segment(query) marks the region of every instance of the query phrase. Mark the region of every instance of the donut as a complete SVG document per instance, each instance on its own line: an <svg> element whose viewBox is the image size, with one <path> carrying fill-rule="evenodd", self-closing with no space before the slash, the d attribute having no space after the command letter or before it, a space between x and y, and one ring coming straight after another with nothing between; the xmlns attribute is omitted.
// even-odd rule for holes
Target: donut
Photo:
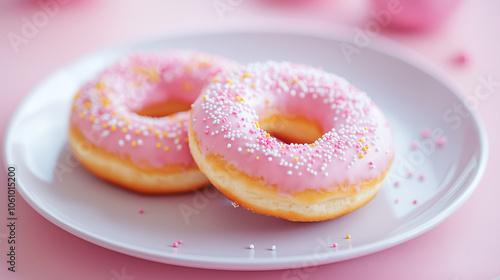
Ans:
<svg viewBox="0 0 500 280"><path fill-rule="evenodd" d="M191 154L201 170L220 191L235 204L257 213L293 221L318 221L332 219L346 214L364 205L376 195L394 159L393 140L389 122L367 94L336 75L305 65L286 62L271 62L251 64L217 75L212 84L205 89L192 106L188 135Z"/></svg>
<svg viewBox="0 0 500 280"><path fill-rule="evenodd" d="M173 50L160 53L148 53L128 55L100 73L95 79L83 85L74 98L70 114L69 145L76 158L88 171L105 180L127 189L142 193L153 194L161 194L185 192L205 186L210 182L199 170L190 153L187 142L187 132L190 106L205 86L209 84L217 73L235 66L234 62L224 58L201 52L184 50Z"/></svg>

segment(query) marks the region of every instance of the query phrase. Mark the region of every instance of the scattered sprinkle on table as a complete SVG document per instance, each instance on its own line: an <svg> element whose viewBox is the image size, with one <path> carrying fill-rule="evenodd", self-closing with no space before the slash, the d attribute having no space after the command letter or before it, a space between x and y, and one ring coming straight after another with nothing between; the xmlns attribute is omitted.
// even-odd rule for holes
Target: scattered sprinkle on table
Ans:
<svg viewBox="0 0 500 280"><path fill-rule="evenodd" d="M272 245L271 248L272 251L275 251L276 250L276 246L274 245Z"/></svg>
<svg viewBox="0 0 500 280"><path fill-rule="evenodd" d="M253 244L250 244L248 248L250 249L254 249L255 248Z"/></svg>
<svg viewBox="0 0 500 280"><path fill-rule="evenodd" d="M346 236L346 239L350 239L351 237L348 233Z"/></svg>
<svg viewBox="0 0 500 280"><path fill-rule="evenodd" d="M338 244L337 246L337 243L333 243L333 248L337 248Z"/></svg>
<svg viewBox="0 0 500 280"><path fill-rule="evenodd" d="M176 242L174 242L172 246L175 248L179 247L178 246L178 243Z"/></svg>
<svg viewBox="0 0 500 280"><path fill-rule="evenodd" d="M139 208L138 211L139 214L143 214L144 212L142 208Z"/></svg>

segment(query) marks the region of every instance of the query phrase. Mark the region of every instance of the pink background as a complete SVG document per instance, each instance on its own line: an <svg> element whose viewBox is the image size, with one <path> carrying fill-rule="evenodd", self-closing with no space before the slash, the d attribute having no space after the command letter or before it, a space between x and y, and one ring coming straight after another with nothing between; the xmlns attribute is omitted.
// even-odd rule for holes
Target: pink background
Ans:
<svg viewBox="0 0 500 280"><path fill-rule="evenodd" d="M180 267L152 262L114 252L92 244L70 234L47 221L18 196L17 209L18 223L17 232L17 273L10 273L5 262L7 251L7 228L0 225L0 279L128 279L161 279L329 279L333 278L390 279L492 279L500 276L500 188L496 180L500 146L494 141L500 137L500 85L488 99L480 103L477 109L487 129L490 146L490 155L486 172L477 189L465 204L449 218L437 227L417 238L387 250L356 259L305 270L297 270L287 275L285 271L241 272L208 270ZM157 0L74 0L67 4L61 4L56 14L25 44L20 44L17 54L6 36L10 32L21 33L22 17L31 18L42 9L37 1L3 0L0 4L0 92L2 99L0 103L0 133L3 140L10 117L25 95L44 77L59 67L87 53L107 46L161 35L177 28L198 28L208 24L222 26L271 18L293 28L292 20L298 18L321 20L327 26L334 23L351 24L362 24L368 8L364 1L340 0L288 1L296 3L281 7L268 3L285 1L243 1L219 18L213 6L214 1L204 0L161 1ZM443 24L427 32L415 33L403 33L383 31L382 35L399 42L419 53L451 76L467 95L473 95L479 76L491 76L494 81L500 82L500 1L464 1ZM2 224L7 220L6 189L1 191L0 208ZM469 60L460 67L453 63L453 57L464 52ZM6 175L1 171L1 189L6 188Z"/></svg>

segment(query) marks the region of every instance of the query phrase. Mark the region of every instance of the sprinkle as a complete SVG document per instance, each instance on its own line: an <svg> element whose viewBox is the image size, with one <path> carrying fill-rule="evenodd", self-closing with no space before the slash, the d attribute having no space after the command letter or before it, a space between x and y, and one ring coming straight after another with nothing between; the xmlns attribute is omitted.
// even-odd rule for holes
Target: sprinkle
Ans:
<svg viewBox="0 0 500 280"><path fill-rule="evenodd" d="M395 181L394 184L394 186L397 186L395 187L399 186L399 181Z"/></svg>
<svg viewBox="0 0 500 280"><path fill-rule="evenodd" d="M266 99L266 103L269 104L270 103L270 99Z"/></svg>
<svg viewBox="0 0 500 280"><path fill-rule="evenodd" d="M409 171L408 176L410 179L413 175L413 173L411 172L410 173Z"/></svg>
<svg viewBox="0 0 500 280"><path fill-rule="evenodd" d="M266 137L270 137L270 134L268 133L267 132Z"/></svg>
<svg viewBox="0 0 500 280"><path fill-rule="evenodd" d="M350 239L351 237L348 233L346 236L346 239Z"/></svg>
<svg viewBox="0 0 500 280"><path fill-rule="evenodd" d="M260 126L258 122L255 122L256 127L259 128Z"/></svg>
<svg viewBox="0 0 500 280"><path fill-rule="evenodd" d="M144 212L142 208L139 208L138 211L138 213L143 214L143 212Z"/></svg>
<svg viewBox="0 0 500 280"><path fill-rule="evenodd" d="M95 116L94 115L90 115L89 119L90 119L91 122L94 122L95 120Z"/></svg>
<svg viewBox="0 0 500 280"><path fill-rule="evenodd" d="M418 141L413 141L410 146L411 150L417 150L419 147L420 146Z"/></svg>
<svg viewBox="0 0 500 280"><path fill-rule="evenodd" d="M364 155L362 154L358 156L360 157L358 158L364 158Z"/></svg>
<svg viewBox="0 0 500 280"><path fill-rule="evenodd" d="M154 135L155 133L155 137L157 137L157 139L160 135L159 131L155 131Z"/></svg>
<svg viewBox="0 0 500 280"><path fill-rule="evenodd" d="M218 81L217 77L214 77L213 80L213 82L218 82ZM205 98L204 97L204 99L205 99Z"/></svg>
<svg viewBox="0 0 500 280"><path fill-rule="evenodd" d="M395 200L395 203L398 203L399 201L399 199L397 197Z"/></svg>
<svg viewBox="0 0 500 280"><path fill-rule="evenodd" d="M137 146L137 142L136 141L132 141L131 144L133 147Z"/></svg>
<svg viewBox="0 0 500 280"><path fill-rule="evenodd" d="M152 131L153 129L153 128L150 124L148 127L148 131Z"/></svg>
<svg viewBox="0 0 500 280"><path fill-rule="evenodd" d="M311 147L315 147L315 144L313 143L312 142Z"/></svg>
<svg viewBox="0 0 500 280"><path fill-rule="evenodd" d="M256 89L254 88L256 88L256 84L252 84L252 88Z"/></svg>
<svg viewBox="0 0 500 280"><path fill-rule="evenodd" d="M129 130L125 127L123 129L122 127L122 132L125 133Z"/></svg>
<svg viewBox="0 0 500 280"><path fill-rule="evenodd" d="M182 240L180 240L176 243L181 244L182 244Z"/></svg>
<svg viewBox="0 0 500 280"><path fill-rule="evenodd" d="M445 136L441 137L440 136L437 140L436 138L436 143L439 147L443 147L446 144L447 140Z"/></svg>
<svg viewBox="0 0 500 280"><path fill-rule="evenodd" d="M254 249L254 247L255 249L254 244L250 244L248 248L250 249Z"/></svg>
<svg viewBox="0 0 500 280"><path fill-rule="evenodd" d="M232 85L234 83L230 80L225 81L227 82L227 83Z"/></svg>
<svg viewBox="0 0 500 280"><path fill-rule="evenodd" d="M102 128L107 128L108 126L109 125L105 122L102 123Z"/></svg>
<svg viewBox="0 0 500 280"><path fill-rule="evenodd" d="M175 248L179 247L178 246L178 243L176 242L174 242L172 246Z"/></svg>
<svg viewBox="0 0 500 280"><path fill-rule="evenodd" d="M415 199L413 202L413 204L417 204L417 200Z"/></svg>
<svg viewBox="0 0 500 280"><path fill-rule="evenodd" d="M468 59L465 53L459 53L453 58L453 62L457 65L461 66L465 65L468 61Z"/></svg>
<svg viewBox="0 0 500 280"><path fill-rule="evenodd" d="M422 173L419 177L420 181L423 181L425 177L424 176Z"/></svg>
<svg viewBox="0 0 500 280"><path fill-rule="evenodd" d="M256 156L256 158L258 161L260 157L258 156Z"/></svg>
<svg viewBox="0 0 500 280"><path fill-rule="evenodd" d="M111 129L113 130L111 131L116 131L116 125L112 125Z"/></svg>
<svg viewBox="0 0 500 280"><path fill-rule="evenodd" d="M288 172L287 170L287 175L292 175L292 171L290 169Z"/></svg>
<svg viewBox="0 0 500 280"><path fill-rule="evenodd" d="M362 140L360 137L359 142L363 142L363 138Z"/></svg>
<svg viewBox="0 0 500 280"><path fill-rule="evenodd" d="M227 148L230 148L231 146L231 144L229 142L227 145Z"/></svg>
<svg viewBox="0 0 500 280"><path fill-rule="evenodd" d="M120 139L118 142L119 146L124 146L124 140Z"/></svg>
<svg viewBox="0 0 500 280"><path fill-rule="evenodd" d="M272 251L275 251L276 250L276 246L274 245L272 245L271 248Z"/></svg>
<svg viewBox="0 0 500 280"><path fill-rule="evenodd" d="M157 148L161 148L161 143L157 143L156 146Z"/></svg>
<svg viewBox="0 0 500 280"><path fill-rule="evenodd" d="M140 134L141 133L140 129L136 129L135 132L136 134Z"/></svg>
<svg viewBox="0 0 500 280"><path fill-rule="evenodd" d="M423 138L425 139L430 137L432 133L430 129L428 128L424 128L421 132L422 139Z"/></svg>
<svg viewBox="0 0 500 280"><path fill-rule="evenodd" d="M164 149L165 152L169 151L169 147L167 146L165 146Z"/></svg>
<svg viewBox="0 0 500 280"><path fill-rule="evenodd" d="M336 248L338 246L337 243L333 243L333 248Z"/></svg>
<svg viewBox="0 0 500 280"><path fill-rule="evenodd" d="M299 160L298 157L296 157L293 159L297 162Z"/></svg>
<svg viewBox="0 0 500 280"><path fill-rule="evenodd" d="M84 112L80 112L78 116L80 117L78 118L84 118L85 114Z"/></svg>

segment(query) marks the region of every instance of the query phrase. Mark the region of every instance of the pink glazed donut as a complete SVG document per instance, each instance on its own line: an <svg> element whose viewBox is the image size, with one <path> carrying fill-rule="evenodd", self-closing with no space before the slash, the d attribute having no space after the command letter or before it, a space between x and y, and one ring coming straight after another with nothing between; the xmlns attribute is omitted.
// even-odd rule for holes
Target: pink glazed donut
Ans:
<svg viewBox="0 0 500 280"><path fill-rule="evenodd" d="M233 71L221 73L210 86L205 89L192 106L189 130L189 148L200 169L218 189L236 204L257 213L295 221L317 221L331 219L348 213L364 205L376 195L394 159L393 139L388 121L367 95L340 77L308 66L284 62L268 62L262 64L258 63L240 67Z"/></svg>
<svg viewBox="0 0 500 280"><path fill-rule="evenodd" d="M82 165L98 177L134 191L153 194L176 193L197 189L210 183L199 170L189 152L187 132L190 106L205 86L221 71L235 66L235 63L224 58L200 52L174 50L165 53L134 55L124 58L98 75L94 80L84 85L75 96L70 119L69 142L73 152Z"/></svg>

